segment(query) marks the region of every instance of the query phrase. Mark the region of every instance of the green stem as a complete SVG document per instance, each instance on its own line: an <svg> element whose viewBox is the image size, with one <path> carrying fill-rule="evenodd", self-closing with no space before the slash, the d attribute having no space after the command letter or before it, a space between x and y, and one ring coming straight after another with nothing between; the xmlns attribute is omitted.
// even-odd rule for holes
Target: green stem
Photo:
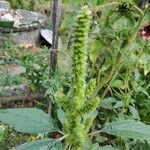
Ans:
<svg viewBox="0 0 150 150"><path fill-rule="evenodd" d="M57 141L61 141L65 139L68 135L64 135L64 136L56 140Z"/></svg>
<svg viewBox="0 0 150 150"><path fill-rule="evenodd" d="M142 25L144 20L144 12L136 6L134 5L133 4L133 8L137 10L137 12L141 13L140 14L140 18L136 27L134 31L129 38L127 43L122 49L126 51L129 47L130 45L135 39L136 38L140 28L141 28Z"/></svg>
<svg viewBox="0 0 150 150"><path fill-rule="evenodd" d="M119 71L123 65L123 61L121 55L118 59L118 57L116 57L116 61L117 59L115 67L112 67L112 70L110 75L109 80L107 79L104 81L100 83L99 82L95 89L93 93L94 96L97 95L97 94L102 87L109 82L109 84L112 83L119 73ZM134 4L133 7L138 13L139 11L140 17L140 18L136 27L134 31L128 39L126 44L122 49L122 51L127 51L130 45L135 39L137 36L138 32L142 25L144 20L144 12L136 6ZM102 96L103 99L106 95L109 89L107 88L109 87L107 87L104 92ZM98 9L102 7L110 6L109 2L108 4L99 6L96 8ZM110 4L114 5L119 4L116 2Z"/></svg>
<svg viewBox="0 0 150 150"><path fill-rule="evenodd" d="M144 15L144 13L140 8L135 5L131 6L138 12L139 12L140 16Z"/></svg>
<svg viewBox="0 0 150 150"><path fill-rule="evenodd" d="M121 70L121 65L119 68L115 67L118 68L114 71L116 72L114 73L109 81L109 85L112 84L115 79L119 73L120 68ZM101 99L105 99L104 98L109 90L109 89L108 85L107 87L104 91L101 97Z"/></svg>
<svg viewBox="0 0 150 150"><path fill-rule="evenodd" d="M95 131L89 134L89 136L93 136L102 132L102 130L98 130L100 131Z"/></svg>
<svg viewBox="0 0 150 150"><path fill-rule="evenodd" d="M96 12L103 8L108 7L106 6L111 6L119 4L119 2L113 2L109 3L97 6L94 10L94 12Z"/></svg>

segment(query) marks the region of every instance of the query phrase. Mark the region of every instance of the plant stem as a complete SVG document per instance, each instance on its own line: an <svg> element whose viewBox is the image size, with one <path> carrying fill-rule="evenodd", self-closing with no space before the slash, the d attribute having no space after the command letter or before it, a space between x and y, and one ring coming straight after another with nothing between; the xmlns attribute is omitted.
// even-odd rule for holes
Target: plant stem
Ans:
<svg viewBox="0 0 150 150"><path fill-rule="evenodd" d="M115 67L112 67L112 70L111 70L109 79L107 79L104 81L100 83L99 82L95 89L93 93L93 96L97 95L97 94L102 87L109 82L109 85L113 82L119 73L119 70L122 68L123 64L123 59L120 55L118 59L118 57L116 57L116 63ZM144 19L144 12L136 6L134 4L133 7L138 13L139 11L140 17L140 18L136 27L134 31L128 39L126 44L125 45L122 49L122 51L126 52L130 46L130 44L134 41L137 36L139 30L143 23ZM106 95L109 89L107 85L107 88L105 89L101 98L104 98ZM100 9L98 8L109 6L110 4L108 3L109 4L98 6L97 10L98 9ZM116 2L112 3L111 4L114 5L119 4Z"/></svg>
<svg viewBox="0 0 150 150"><path fill-rule="evenodd" d="M58 139L57 140L57 141L61 141L65 139L68 135L67 134L62 137Z"/></svg>
<svg viewBox="0 0 150 150"><path fill-rule="evenodd" d="M109 3L97 6L94 10L94 12L96 12L100 10L102 8L104 8L108 6L111 6L119 4L119 2L112 2L110 3Z"/></svg>
<svg viewBox="0 0 150 150"><path fill-rule="evenodd" d="M96 135L94 134L98 134L102 132L101 130L97 131L96 131L89 134L91 136Z"/></svg>
<svg viewBox="0 0 150 150"><path fill-rule="evenodd" d="M126 45L122 48L122 49L126 51L129 47L132 42L134 41L137 36L138 32L142 25L144 20L144 12L136 6L134 4L133 7L134 8L140 13L140 17L137 25L134 31L129 38Z"/></svg>

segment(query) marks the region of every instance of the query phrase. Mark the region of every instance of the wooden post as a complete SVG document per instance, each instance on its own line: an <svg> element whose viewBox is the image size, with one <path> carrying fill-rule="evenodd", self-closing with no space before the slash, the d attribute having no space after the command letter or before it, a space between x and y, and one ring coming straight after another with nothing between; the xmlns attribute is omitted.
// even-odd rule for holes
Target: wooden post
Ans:
<svg viewBox="0 0 150 150"><path fill-rule="evenodd" d="M59 31L61 20L61 12L62 4L62 0L54 0L53 5L53 12L52 16L53 26L53 32L52 47L50 50L50 65L49 74L50 76L49 75L50 79L54 74L56 70L57 64L57 55L58 51L59 35ZM48 100L48 106L47 110L49 115L51 116L51 111L52 105L50 97Z"/></svg>
<svg viewBox="0 0 150 150"><path fill-rule="evenodd" d="M53 12L52 16L53 24L53 34L52 47L50 53L50 78L53 75L56 70L57 64L57 57L58 47L59 35L59 31L61 19L61 11L62 5L61 7L62 3L62 0L54 0L53 5Z"/></svg>

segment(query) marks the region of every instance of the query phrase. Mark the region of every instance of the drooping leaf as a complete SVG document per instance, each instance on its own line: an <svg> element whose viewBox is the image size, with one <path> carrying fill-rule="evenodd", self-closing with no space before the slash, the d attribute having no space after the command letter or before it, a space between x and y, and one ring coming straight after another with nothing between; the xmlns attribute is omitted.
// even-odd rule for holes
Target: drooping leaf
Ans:
<svg viewBox="0 0 150 150"><path fill-rule="evenodd" d="M30 142L28 142L12 149L13 150L63 150L61 143L59 141L52 139L41 139L43 140L38 140Z"/></svg>
<svg viewBox="0 0 150 150"><path fill-rule="evenodd" d="M113 122L111 123L107 123L103 129L103 130L105 133L121 137L122 138L131 138L135 139L144 140L150 141L150 126L146 125L143 123L139 121L136 122L135 120L122 120L120 121Z"/></svg>
<svg viewBox="0 0 150 150"><path fill-rule="evenodd" d="M9 125L17 131L19 132L28 133L32 133L49 132L53 132L58 130L56 129L58 128L54 127L53 121L49 116L49 115L38 109L34 108L21 108L17 109L1 109L0 112L0 121Z"/></svg>

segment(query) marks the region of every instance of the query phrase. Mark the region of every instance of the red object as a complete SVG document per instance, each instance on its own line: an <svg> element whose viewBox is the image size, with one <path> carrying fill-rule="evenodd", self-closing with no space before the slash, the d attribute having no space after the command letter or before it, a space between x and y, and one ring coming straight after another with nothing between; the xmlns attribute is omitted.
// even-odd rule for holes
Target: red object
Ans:
<svg viewBox="0 0 150 150"><path fill-rule="evenodd" d="M0 17L4 16L6 14L4 13L0 13Z"/></svg>
<svg viewBox="0 0 150 150"><path fill-rule="evenodd" d="M148 23L148 24L144 26L144 27L141 31L141 36L145 39L150 39L150 23Z"/></svg>

